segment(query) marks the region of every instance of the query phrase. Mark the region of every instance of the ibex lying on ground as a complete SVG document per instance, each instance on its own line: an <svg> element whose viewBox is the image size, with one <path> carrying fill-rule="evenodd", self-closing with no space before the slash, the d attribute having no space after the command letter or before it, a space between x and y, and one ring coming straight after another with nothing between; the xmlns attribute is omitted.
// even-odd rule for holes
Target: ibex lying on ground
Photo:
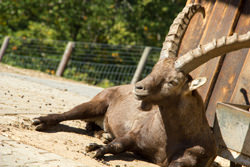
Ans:
<svg viewBox="0 0 250 167"><path fill-rule="evenodd" d="M197 48L178 58L177 58L180 43L190 20L197 11L205 11L199 4L192 4L185 7L177 17L172 25L163 45L160 58L149 75L144 79L134 85L127 85L114 87L106 89L97 95L90 101L77 106L70 111L60 114L52 114L36 118L33 123L38 130L42 130L50 126L55 125L62 121L79 119L84 120L93 121L102 117L104 130L113 136L114 140L108 144L103 146L93 145L89 147L89 151L96 151L95 158L101 158L107 153L117 154L128 150L140 154L153 162L162 166L175 167L206 167L211 165L216 155L216 146L214 138L206 119L205 113L202 100L196 89L201 86L206 82L206 78L199 78L194 80L187 74L208 60L231 51L247 47L250 47L250 32L244 35L238 36L235 34L229 37L223 37L205 45L201 45Z"/></svg>

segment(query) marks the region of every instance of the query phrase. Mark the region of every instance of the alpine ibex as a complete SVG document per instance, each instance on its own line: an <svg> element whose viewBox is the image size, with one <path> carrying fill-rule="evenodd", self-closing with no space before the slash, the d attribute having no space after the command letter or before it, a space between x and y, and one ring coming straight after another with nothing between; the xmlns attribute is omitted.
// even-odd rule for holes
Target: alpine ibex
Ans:
<svg viewBox="0 0 250 167"><path fill-rule="evenodd" d="M79 119L93 122L101 117L103 118L102 124L105 131L111 134L115 138L111 142L103 146L93 145L89 147L89 151L95 151L95 158L102 158L106 153L111 153L115 154L126 151L131 151L140 154L153 162L162 166L175 167L206 167L211 165L216 155L216 144L206 118L202 100L196 89L201 86L206 82L206 78L200 78L193 80L189 74L193 70L202 64L213 58L241 48L250 47L250 32L244 35L236 35L221 38L205 45L201 45L182 56L178 57L178 52L181 40L192 17L197 11L201 11L204 15L204 8L197 4L192 4L185 7L177 17L172 25L163 45L160 58L149 75L144 79L134 85L125 85L105 89L88 102L79 105L67 112L60 114L52 114L35 118L33 124L37 126L37 130L42 130L50 126L55 125L62 121Z"/></svg>

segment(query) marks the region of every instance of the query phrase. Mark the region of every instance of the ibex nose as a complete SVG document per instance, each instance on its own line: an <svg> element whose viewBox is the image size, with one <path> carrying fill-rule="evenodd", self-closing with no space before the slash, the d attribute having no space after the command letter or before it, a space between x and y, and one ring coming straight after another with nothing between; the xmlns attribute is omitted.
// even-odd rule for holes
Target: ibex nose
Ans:
<svg viewBox="0 0 250 167"><path fill-rule="evenodd" d="M143 86L145 85L139 82L137 83L136 83L134 88L134 92L136 96L147 96L148 95L148 91L147 91L145 86Z"/></svg>
<svg viewBox="0 0 250 167"><path fill-rule="evenodd" d="M142 85L138 84L136 84L135 87L135 89L140 90L144 90L144 87Z"/></svg>

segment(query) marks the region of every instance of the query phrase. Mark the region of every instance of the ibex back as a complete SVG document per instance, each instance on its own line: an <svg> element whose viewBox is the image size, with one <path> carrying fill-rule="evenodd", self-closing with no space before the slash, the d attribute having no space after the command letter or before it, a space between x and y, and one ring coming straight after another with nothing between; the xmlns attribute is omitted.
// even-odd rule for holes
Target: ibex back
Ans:
<svg viewBox="0 0 250 167"><path fill-rule="evenodd" d="M216 155L216 144L206 118L202 99L196 90L206 82L206 78L200 78L193 80L189 75L190 72L213 57L219 56L231 51L247 47L250 47L250 33L239 36L235 34L230 37L223 37L208 44L199 46L195 49L178 58L178 51L182 38L193 15L198 11L204 13L204 9L198 4L192 4L185 7L177 17L172 25L163 45L160 58L149 75L144 79L134 85L126 85L109 88L104 90L87 103L83 103L69 111L61 114L52 114L45 116L36 118L32 124L37 125L37 130L42 130L50 126L57 124L62 121L79 119L83 120L92 121L99 120L101 116L103 120L101 125L105 131L111 134L114 139L108 144L103 146L95 145L88 147L88 151L96 151L95 158L101 158L107 153L117 154L126 151L132 151L145 157L149 160L162 166L177 167L206 167L211 165Z"/></svg>

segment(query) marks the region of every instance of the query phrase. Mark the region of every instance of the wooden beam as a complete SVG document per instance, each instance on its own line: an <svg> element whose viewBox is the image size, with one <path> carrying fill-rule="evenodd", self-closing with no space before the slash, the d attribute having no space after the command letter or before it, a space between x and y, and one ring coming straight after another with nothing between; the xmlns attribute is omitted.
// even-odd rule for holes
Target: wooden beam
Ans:
<svg viewBox="0 0 250 167"><path fill-rule="evenodd" d="M1 47L0 54L0 63L2 59L8 46L9 40L10 39L7 35L4 39L4 40Z"/></svg>
<svg viewBox="0 0 250 167"><path fill-rule="evenodd" d="M62 76L63 73L65 69L70 58L71 54L73 50L74 44L74 42L69 42L67 45L67 46L61 60L56 72L56 76Z"/></svg>
<svg viewBox="0 0 250 167"><path fill-rule="evenodd" d="M134 74L133 78L131 82L131 84L135 84L140 78L140 76L143 70L146 63L146 61L149 55L152 48L150 47L145 47L139 62L136 70Z"/></svg>

